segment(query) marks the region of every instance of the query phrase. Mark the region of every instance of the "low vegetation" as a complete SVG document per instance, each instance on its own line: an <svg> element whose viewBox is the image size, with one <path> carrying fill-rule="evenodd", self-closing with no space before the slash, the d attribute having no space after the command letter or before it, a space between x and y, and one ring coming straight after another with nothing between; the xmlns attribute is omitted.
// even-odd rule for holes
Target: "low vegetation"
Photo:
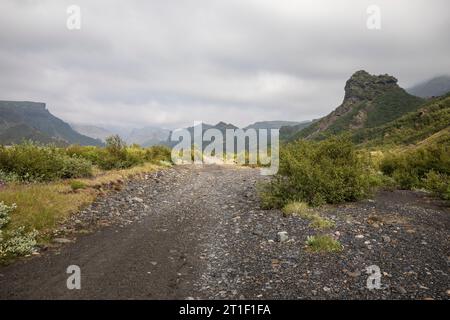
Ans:
<svg viewBox="0 0 450 320"><path fill-rule="evenodd" d="M332 237L328 235L316 235L312 236L308 236L306 242L307 247L308 245L308 249L309 251L322 253L320 252L338 252L342 251L343 248L340 242Z"/></svg>
<svg viewBox="0 0 450 320"><path fill-rule="evenodd" d="M170 150L165 147L156 146L149 148L142 148L138 146L126 146L118 136L108 139L106 148L73 146L62 148L51 145L44 146L30 142L26 142L8 147L0 146L0 262L15 256L30 254L36 243L50 240L52 232L66 218L90 203L99 195L103 194L109 190L120 190L124 181L134 176L153 171L170 162Z"/></svg>
<svg viewBox="0 0 450 320"><path fill-rule="evenodd" d="M344 138L335 138L318 142L300 140L283 146L280 151L280 166L278 174L267 184L260 187L260 194L264 207L271 208L280 208L290 202L295 201L305 202L309 205L316 206L328 203L332 204L358 200L370 194L374 183L378 181L372 177L376 174L370 164L370 158L368 153L357 150L351 142Z"/></svg>
<svg viewBox="0 0 450 320"><path fill-rule="evenodd" d="M427 189L443 199L450 200L450 145L449 141L441 141L438 143L434 143L422 145L412 148L386 154L379 167L385 175L392 177L399 188L404 189Z"/></svg>
<svg viewBox="0 0 450 320"><path fill-rule="evenodd" d="M321 217L316 211L309 207L309 205L303 202L294 201L287 204L281 209L285 215L293 215L298 216L304 219L311 221L311 227L318 229L327 229L332 228L336 225L332 220L325 218Z"/></svg>
<svg viewBox="0 0 450 320"><path fill-rule="evenodd" d="M10 215L17 207L15 203L8 206L2 200L0 203L0 261L7 259L14 256L30 254L37 243L36 238L38 232L34 230L27 232L24 226L13 229L9 229L5 228L10 224L11 219Z"/></svg>

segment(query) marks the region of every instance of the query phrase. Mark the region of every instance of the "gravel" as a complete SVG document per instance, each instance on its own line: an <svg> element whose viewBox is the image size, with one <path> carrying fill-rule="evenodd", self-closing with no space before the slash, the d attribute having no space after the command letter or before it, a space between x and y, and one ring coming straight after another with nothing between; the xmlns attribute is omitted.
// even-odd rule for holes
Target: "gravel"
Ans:
<svg viewBox="0 0 450 320"><path fill-rule="evenodd" d="M284 217L280 210L262 210L256 192L256 184L269 178L260 176L257 169L210 165L206 166L178 166L128 182L121 191L110 193L75 215L61 227L57 234L60 239L70 238L71 243L0 269L0 298L122 298L229 299L449 299L449 233L450 219L448 207L422 193L408 191L380 192L373 199L336 206L325 206L317 210L320 215L335 222L336 226L328 231L319 231L311 227L308 220L293 216ZM343 244L343 251L336 253L314 253L305 249L306 237L320 233L329 234ZM65 289L65 266L76 260L86 278L79 293ZM367 267L375 265L381 269L380 288L369 290Z"/></svg>

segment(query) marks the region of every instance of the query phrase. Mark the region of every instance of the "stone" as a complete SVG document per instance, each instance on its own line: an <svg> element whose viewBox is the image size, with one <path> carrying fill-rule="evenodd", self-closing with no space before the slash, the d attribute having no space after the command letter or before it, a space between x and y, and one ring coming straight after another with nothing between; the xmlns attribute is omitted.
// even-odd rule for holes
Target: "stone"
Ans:
<svg viewBox="0 0 450 320"><path fill-rule="evenodd" d="M391 242L391 240L389 236L385 235L384 235L381 237L383 241L387 243Z"/></svg>
<svg viewBox="0 0 450 320"><path fill-rule="evenodd" d="M143 199L138 197L133 197L131 200L135 202L137 202L142 203L143 201Z"/></svg>
<svg viewBox="0 0 450 320"><path fill-rule="evenodd" d="M356 235L355 238L358 239L363 239L364 237L364 235L360 234L358 235Z"/></svg>
<svg viewBox="0 0 450 320"><path fill-rule="evenodd" d="M277 240L282 243L283 242L287 241L289 237L288 238L288 233L286 231L282 231L277 233Z"/></svg>
<svg viewBox="0 0 450 320"><path fill-rule="evenodd" d="M54 243L63 244L71 243L72 241L68 239L64 238L54 238L53 241Z"/></svg>

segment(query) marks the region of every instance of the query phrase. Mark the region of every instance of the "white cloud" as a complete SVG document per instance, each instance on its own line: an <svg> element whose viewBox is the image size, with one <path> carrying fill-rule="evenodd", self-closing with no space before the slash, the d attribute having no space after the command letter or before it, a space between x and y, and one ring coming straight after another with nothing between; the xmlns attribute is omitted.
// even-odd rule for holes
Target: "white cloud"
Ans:
<svg viewBox="0 0 450 320"><path fill-rule="evenodd" d="M397 77L404 87L450 70L450 44L447 40L447 33L450 28L450 6L447 0L435 1L380 0L375 2L381 9L382 27L380 31L366 30L366 8L374 2L363 0L345 1L247 0L122 1L118 0L98 1L78 0L77 4L81 7L82 21L81 31L69 31L66 27L66 9L73 1L30 0L26 1L2 0L0 6L0 99L45 101L52 112L68 121L111 124L172 126L190 124L194 119L209 122L228 121L242 126L252 121L277 119L300 120L313 118L326 114L339 104L343 96L343 84L354 71L364 69L372 73L389 73Z"/></svg>

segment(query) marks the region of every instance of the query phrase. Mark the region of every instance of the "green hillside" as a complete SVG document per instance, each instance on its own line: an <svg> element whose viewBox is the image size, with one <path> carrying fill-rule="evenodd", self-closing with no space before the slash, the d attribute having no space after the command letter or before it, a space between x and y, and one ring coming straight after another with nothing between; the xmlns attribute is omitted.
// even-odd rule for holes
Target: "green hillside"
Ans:
<svg viewBox="0 0 450 320"><path fill-rule="evenodd" d="M101 141L80 134L72 129L69 124L54 116L46 108L45 103L13 101L0 101L0 144L6 144L19 143L25 139L43 143L54 143L60 145L69 144L92 145L98 146L103 145Z"/></svg>
<svg viewBox="0 0 450 320"><path fill-rule="evenodd" d="M433 136L435 139L441 136L443 132L448 132L450 125L450 93L445 96L433 99L425 103L417 111L410 112L395 120L386 124L376 127L359 130L353 134L353 140L357 143L363 144L367 146L394 145L403 145L414 144Z"/></svg>
<svg viewBox="0 0 450 320"><path fill-rule="evenodd" d="M362 70L353 74L350 79L346 82L344 99L341 105L328 115L318 120L308 127L292 135L291 140L302 138L317 140L321 140L331 136L346 132L351 132L366 128L370 128L382 125L398 118L408 112L415 111L423 103L423 99L409 94L397 85L397 79L388 75L371 75Z"/></svg>

